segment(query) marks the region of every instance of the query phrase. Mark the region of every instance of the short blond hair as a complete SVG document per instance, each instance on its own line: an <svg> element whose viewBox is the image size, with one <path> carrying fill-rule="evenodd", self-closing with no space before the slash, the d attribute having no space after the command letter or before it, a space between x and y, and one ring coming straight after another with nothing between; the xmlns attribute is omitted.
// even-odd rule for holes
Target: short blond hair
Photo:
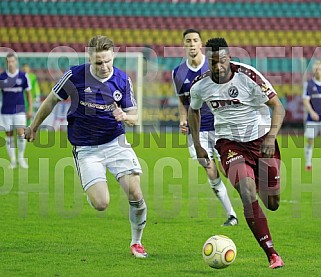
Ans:
<svg viewBox="0 0 321 277"><path fill-rule="evenodd" d="M91 38L88 44L88 51L89 55L93 54L93 53L111 50L113 50L114 44L112 40L105 36L100 35L94 36L96 37Z"/></svg>
<svg viewBox="0 0 321 277"><path fill-rule="evenodd" d="M316 60L313 65L312 67L312 71L314 75L319 67L320 69L321 67L321 60Z"/></svg>

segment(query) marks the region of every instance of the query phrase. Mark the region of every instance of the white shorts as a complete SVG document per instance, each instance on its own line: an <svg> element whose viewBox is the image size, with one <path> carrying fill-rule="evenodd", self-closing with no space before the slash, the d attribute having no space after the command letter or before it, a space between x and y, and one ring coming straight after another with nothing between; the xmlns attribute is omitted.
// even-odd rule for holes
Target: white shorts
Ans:
<svg viewBox="0 0 321 277"><path fill-rule="evenodd" d="M127 141L125 135L121 135L112 141L105 144L94 146L74 146L73 153L75 163L82 186L85 191L94 184L101 181L107 182L106 175L106 168L115 176L117 180L122 176L132 174L132 173L141 174L142 170L136 155L131 146Z"/></svg>
<svg viewBox="0 0 321 277"><path fill-rule="evenodd" d="M220 156L214 146L215 146L215 131L201 131L199 134L201 146L206 150L210 159L214 159L214 154L218 161L220 161ZM197 159L197 157L193 142L192 136L190 133L188 136L188 147L190 155L192 159Z"/></svg>
<svg viewBox="0 0 321 277"><path fill-rule="evenodd" d="M12 131L17 128L25 128L27 123L26 113L18 113L16 114L1 114L2 120L2 125L3 123L2 129L3 127L6 132Z"/></svg>
<svg viewBox="0 0 321 277"><path fill-rule="evenodd" d="M305 137L310 138L308 139L313 139L319 135L321 135L321 122L319 122L307 121L305 127L305 134L304 132Z"/></svg>

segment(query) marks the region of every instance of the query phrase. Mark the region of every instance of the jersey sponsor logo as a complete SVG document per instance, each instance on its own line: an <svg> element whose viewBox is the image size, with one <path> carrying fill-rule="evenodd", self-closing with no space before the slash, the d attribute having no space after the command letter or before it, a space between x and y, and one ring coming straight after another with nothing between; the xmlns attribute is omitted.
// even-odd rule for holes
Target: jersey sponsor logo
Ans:
<svg viewBox="0 0 321 277"><path fill-rule="evenodd" d="M321 98L321 94L311 94L311 96L309 97L314 98Z"/></svg>
<svg viewBox="0 0 321 277"><path fill-rule="evenodd" d="M90 87L87 87L84 91L84 92L89 93L93 92L92 91Z"/></svg>
<svg viewBox="0 0 321 277"><path fill-rule="evenodd" d="M233 86L231 86L228 90L228 92L229 96L234 98L238 96L239 93L237 87Z"/></svg>
<svg viewBox="0 0 321 277"><path fill-rule="evenodd" d="M190 81L187 77L184 82L184 84L189 84L190 82Z"/></svg>
<svg viewBox="0 0 321 277"><path fill-rule="evenodd" d="M118 90L117 90L113 92L113 97L115 101L120 101L122 99L122 95L120 91Z"/></svg>
<svg viewBox="0 0 321 277"><path fill-rule="evenodd" d="M2 90L5 92L11 92L18 93L23 91L23 88L21 87L13 87L11 88L3 88Z"/></svg>
<svg viewBox="0 0 321 277"><path fill-rule="evenodd" d="M109 111L113 111L114 109L114 105L112 104L108 105L104 105L100 104L87 102L83 101L80 101L80 105L91 108L95 108L100 110Z"/></svg>
<svg viewBox="0 0 321 277"><path fill-rule="evenodd" d="M213 100L209 101L210 105L213 109L215 109L223 107L227 107L233 105L240 104L240 100L236 99L233 99L229 100Z"/></svg>

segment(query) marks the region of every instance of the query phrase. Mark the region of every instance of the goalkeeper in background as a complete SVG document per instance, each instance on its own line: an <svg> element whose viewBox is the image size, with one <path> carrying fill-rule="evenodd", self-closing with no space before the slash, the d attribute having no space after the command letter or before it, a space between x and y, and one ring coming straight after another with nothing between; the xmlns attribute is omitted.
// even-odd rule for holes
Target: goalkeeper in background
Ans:
<svg viewBox="0 0 321 277"><path fill-rule="evenodd" d="M40 88L36 74L34 74L31 70L30 66L27 64L23 64L22 67L22 71L23 71L28 74L29 82L30 80L31 89L31 91L30 89L33 105L33 117L40 105L41 101L41 95ZM25 103L26 109L27 111L29 106L27 100L25 96ZM27 126L29 126L31 122L31 119L27 119Z"/></svg>

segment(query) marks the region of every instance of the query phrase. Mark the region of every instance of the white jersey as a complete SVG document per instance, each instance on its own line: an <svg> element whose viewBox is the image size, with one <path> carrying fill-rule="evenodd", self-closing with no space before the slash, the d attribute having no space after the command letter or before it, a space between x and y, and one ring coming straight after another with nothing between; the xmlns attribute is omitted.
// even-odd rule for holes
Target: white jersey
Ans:
<svg viewBox="0 0 321 277"><path fill-rule="evenodd" d="M205 101L215 117L215 136L216 140L223 138L244 142L255 140L269 132L271 125L270 108L265 104L268 100L276 95L276 93L271 84L267 81L265 77L254 68L246 64L235 62L231 62L232 78L226 83L220 84L213 82L210 76L212 72L208 71L195 79L190 91L191 99L191 107L194 109L199 109Z"/></svg>

